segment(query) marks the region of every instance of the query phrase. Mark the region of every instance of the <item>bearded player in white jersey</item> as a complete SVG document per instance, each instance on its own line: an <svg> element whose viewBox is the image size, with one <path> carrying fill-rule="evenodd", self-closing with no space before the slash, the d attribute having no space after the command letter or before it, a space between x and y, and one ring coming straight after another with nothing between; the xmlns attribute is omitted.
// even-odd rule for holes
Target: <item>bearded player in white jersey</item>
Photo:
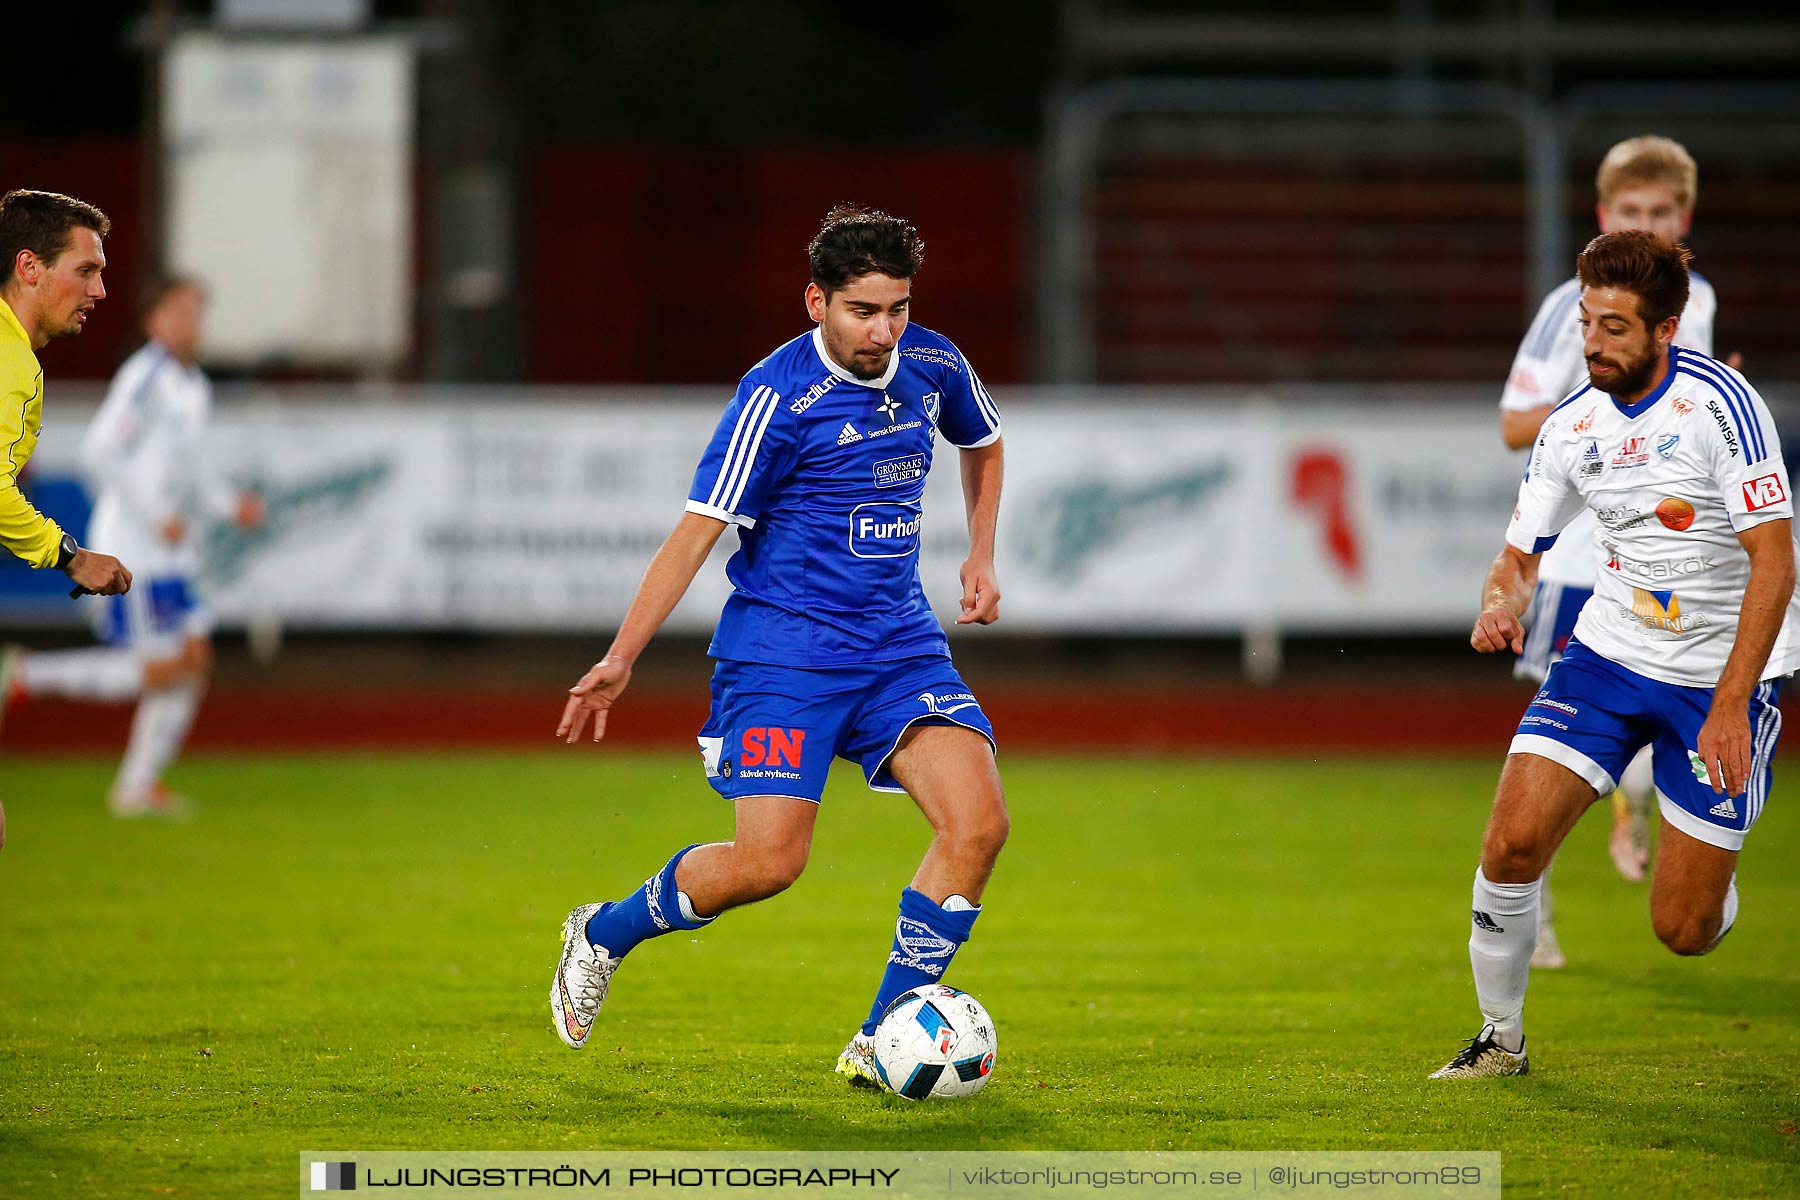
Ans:
<svg viewBox="0 0 1800 1200"><path fill-rule="evenodd" d="M1697 191L1697 164L1682 145L1666 137L1642 136L1619 142L1605 156L1596 174L1597 220L1602 233L1640 228L1673 242L1685 238L1691 226ZM1501 434L1509 449L1529 448L1556 402L1587 379L1582 334L1576 314L1581 284L1573 277L1547 295L1514 360L1500 403ZM1528 632L1514 671L1517 676L1540 684L1570 639L1578 613L1593 590L1600 559L1594 517L1584 511L1541 558L1536 592L1525 620ZM1614 822L1609 848L1617 872L1630 883L1644 880L1649 856L1649 815L1653 791L1648 746L1624 770L1613 798ZM1681 316L1674 344L1711 355L1717 302L1712 286L1696 273L1690 273L1690 296ZM1552 923L1550 888L1546 878L1540 905L1538 942L1532 966L1555 969L1567 963Z"/></svg>
<svg viewBox="0 0 1800 1200"><path fill-rule="evenodd" d="M162 776L179 752L201 700L211 667L211 616L194 589L200 563L197 527L204 516L252 527L263 519L260 498L227 490L205 467L202 439L211 409L211 386L198 364L206 295L198 281L175 276L150 288L144 310L145 345L123 363L81 444L82 464L98 495L88 533L91 544L129 557L138 571L138 586L128 594L106 598L96 610L97 633L106 646L30 654L14 646L0 653L0 678L8 681L0 702L16 706L40 695L91 701L137 703L130 738L107 804L120 817L185 815L187 803L166 788Z"/></svg>
<svg viewBox="0 0 1800 1200"><path fill-rule="evenodd" d="M1766 803L1781 724L1775 681L1800 667L1800 623L1794 611L1795 566L1788 478L1771 418L1762 400L1735 369L1674 343L1689 290L1686 249L1642 230L1601 235L1577 258L1580 316L1589 381L1557 406L1541 426L1502 551L1489 573L1470 643L1482 653L1523 650L1525 613L1542 555L1585 507L1597 517L1605 560L1569 644L1522 718L1505 763L1474 882L1470 955L1484 1027L1433 1079L1526 1074L1523 1009L1543 873L1560 843L1589 805L1609 791L1640 746L1650 744L1662 827L1651 887L1652 927L1677 955L1705 955L1727 935L1739 911L1734 871L1740 848Z"/></svg>

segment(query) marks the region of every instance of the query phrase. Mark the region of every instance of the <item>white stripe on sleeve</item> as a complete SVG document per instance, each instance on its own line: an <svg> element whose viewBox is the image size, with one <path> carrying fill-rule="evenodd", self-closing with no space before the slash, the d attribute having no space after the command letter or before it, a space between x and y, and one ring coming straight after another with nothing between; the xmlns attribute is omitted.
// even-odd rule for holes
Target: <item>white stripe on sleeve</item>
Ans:
<svg viewBox="0 0 1800 1200"><path fill-rule="evenodd" d="M781 400L780 396L770 391L770 398L763 408L743 464L728 502L722 507L734 512L741 501L744 491L753 472L756 456L766 429Z"/></svg>
<svg viewBox="0 0 1800 1200"><path fill-rule="evenodd" d="M740 449L745 439L746 431L755 421L759 405L770 392L767 387L758 387L744 406L732 436L717 479L707 501L708 505L716 508L721 506L721 499L729 491L729 482L736 472Z"/></svg>

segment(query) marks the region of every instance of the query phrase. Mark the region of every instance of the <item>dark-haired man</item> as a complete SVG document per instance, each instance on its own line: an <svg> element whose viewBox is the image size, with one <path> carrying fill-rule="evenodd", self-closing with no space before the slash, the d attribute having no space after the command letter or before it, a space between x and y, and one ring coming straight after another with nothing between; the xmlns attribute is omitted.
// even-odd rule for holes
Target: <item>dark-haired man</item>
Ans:
<svg viewBox="0 0 1800 1200"><path fill-rule="evenodd" d="M203 437L211 409L211 385L198 363L205 307L205 293L198 280L173 276L152 286L145 296L143 326L147 342L122 364L82 441L81 458L97 497L89 534L95 542L126 554L137 567L138 587L95 608L96 631L105 646L29 653L17 648L0 649L0 673L12 679L11 689L0 688L0 702L15 704L37 695L100 702L138 702L126 751L107 799L109 810L119 817L183 817L189 806L162 782L193 722L210 672L212 617L195 590L200 564L196 517L235 521L243 529L261 521L261 502L255 495L232 493L205 468Z"/></svg>
<svg viewBox="0 0 1800 1200"><path fill-rule="evenodd" d="M56 567L83 589L108 596L126 592L132 577L116 558L83 549L53 521L41 514L20 491L18 479L36 448L42 425L43 373L35 354L53 339L79 334L94 308L106 295L102 278L105 262L102 240L110 228L108 218L94 206L57 193L15 190L0 196L0 314L0 545L35 568ZM0 664L0 702L6 696L9 682ZM0 811L0 843L4 837L4 814Z"/></svg>
<svg viewBox="0 0 1800 1200"><path fill-rule="evenodd" d="M1685 237L1692 223L1699 181L1697 164L1683 145L1663 136L1640 136L1618 142L1606 153L1595 175L1596 215L1601 233L1643 229L1671 241ZM1582 284L1573 277L1548 293L1515 357L1499 403L1502 438L1511 450L1531 448L1544 419L1568 392L1586 380L1587 365L1576 310ZM1576 616L1592 593L1603 552L1592 513L1583 512L1541 558L1522 655L1515 661L1514 674L1540 685L1572 635ZM1613 797L1614 823L1608 850L1618 872L1629 882L1642 882L1649 859L1649 817L1655 794L1647 745L1621 774ZM1717 302L1713 286L1696 272L1690 272L1690 293L1675 336L1675 345L1711 355ZM1549 870L1540 897L1538 939L1531 966L1558 970L1567 963L1553 924Z"/></svg>
<svg viewBox="0 0 1800 1200"><path fill-rule="evenodd" d="M836 756L859 763L871 788L909 793L934 828L932 845L902 898L891 953L866 1021L839 1058L837 1070L861 1087L877 1084L870 1033L888 1002L913 987L939 980L979 915L979 901L1009 828L988 719L950 661L945 633L926 602L918 573L922 495L937 433L959 448L971 546L962 570L961 623L991 624L999 614L992 555L1003 467L998 410L967 360L949 340L910 322L911 282L922 262L923 244L909 224L877 211L846 205L833 209L808 249L811 274L804 301L815 328L779 348L744 376L697 471L686 514L651 562L609 652L571 689L558 733L573 742L592 720L596 741L638 658L727 526L737 526L740 547L726 568L733 587L713 637L713 705L699 739L710 785L735 805L734 840L680 849L635 892L617 903L583 905L570 913L550 995L557 1032L571 1048L584 1046L619 960L640 942L668 932L699 929L725 910L782 892L802 873L829 767Z"/></svg>
<svg viewBox="0 0 1800 1200"><path fill-rule="evenodd" d="M1531 595L1539 557L1584 507L1595 513L1610 551L1565 652L1521 719L1503 770L1474 881L1470 954L1484 1026L1433 1079L1522 1075L1528 1070L1522 1014L1543 871L1563 838L1590 804L1609 791L1640 745L1649 744L1662 825L1651 889L1652 924L1659 939L1678 955L1707 954L1729 931L1739 910L1734 875L1738 852L1766 802L1781 722L1775 681L1800 666L1800 625L1794 613L1793 509L1775 427L1761 398L1736 370L1673 342L1689 292L1686 249L1642 230L1596 237L1577 259L1587 379L1542 422L1502 550L1489 573L1470 643L1483 654L1522 647L1521 615Z"/></svg>

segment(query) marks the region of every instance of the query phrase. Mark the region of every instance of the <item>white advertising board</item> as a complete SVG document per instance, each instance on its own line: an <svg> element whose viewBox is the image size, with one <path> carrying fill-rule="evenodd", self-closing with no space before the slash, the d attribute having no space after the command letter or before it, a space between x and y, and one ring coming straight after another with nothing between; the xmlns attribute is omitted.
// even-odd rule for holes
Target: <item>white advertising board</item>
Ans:
<svg viewBox="0 0 1800 1200"><path fill-rule="evenodd" d="M1039 405L1024 396L1006 409L1006 474L997 566L1003 597L1001 630L1101 634L1232 633L1254 628L1443 633L1466 626L1514 499L1523 459L1501 448L1491 413L1411 407ZM211 469L266 495L269 523L248 535L224 526L209 530L205 589L225 622L276 612L290 627L603 631L618 624L649 558L680 516L691 476L720 408L686 398L617 403L549 402L516 392L490 402L376 404L301 400L222 405L212 430ZM940 442L927 493L921 576L939 614L954 617L967 542L956 450ZM708 631L728 590L722 567L737 538L729 529L668 628ZM60 419L46 435L35 471L71 472L79 424Z"/></svg>
<svg viewBox="0 0 1800 1200"><path fill-rule="evenodd" d="M211 293L207 335L208 360L252 367L272 362L365 368L402 361L410 344L412 247L413 48L402 39L378 37L324 40L243 38L193 31L175 39L164 62L165 259L170 269L202 279Z"/></svg>

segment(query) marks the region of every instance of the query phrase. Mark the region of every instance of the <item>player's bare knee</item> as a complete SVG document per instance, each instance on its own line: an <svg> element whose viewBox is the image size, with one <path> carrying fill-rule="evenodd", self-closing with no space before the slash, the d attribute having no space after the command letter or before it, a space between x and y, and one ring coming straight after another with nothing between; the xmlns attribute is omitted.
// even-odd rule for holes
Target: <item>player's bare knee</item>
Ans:
<svg viewBox="0 0 1800 1200"><path fill-rule="evenodd" d="M1548 857L1543 837L1534 831L1490 827L1484 839L1482 854L1482 872L1491 882L1526 883L1542 875Z"/></svg>
<svg viewBox="0 0 1800 1200"><path fill-rule="evenodd" d="M184 647L183 664L189 683L204 684L211 674L214 657L210 640L206 638L191 638Z"/></svg>
<svg viewBox="0 0 1800 1200"><path fill-rule="evenodd" d="M1683 956L1702 956L1717 943L1721 919L1721 915L1687 911L1678 913L1653 915L1653 926L1660 941L1673 953Z"/></svg>
<svg viewBox="0 0 1800 1200"><path fill-rule="evenodd" d="M1003 806L997 806L986 813L975 833L975 841L980 848L986 851L990 858L997 857L1010 835L1010 818Z"/></svg>
<svg viewBox="0 0 1800 1200"><path fill-rule="evenodd" d="M994 803L969 806L951 814L939 832L949 843L962 852L991 861L996 858L1006 841L1010 831L1010 819L1003 805Z"/></svg>
<svg viewBox="0 0 1800 1200"><path fill-rule="evenodd" d="M742 874L745 883L756 899L765 899L779 894L794 884L804 871L808 857L808 846L786 846L760 847L746 858Z"/></svg>

